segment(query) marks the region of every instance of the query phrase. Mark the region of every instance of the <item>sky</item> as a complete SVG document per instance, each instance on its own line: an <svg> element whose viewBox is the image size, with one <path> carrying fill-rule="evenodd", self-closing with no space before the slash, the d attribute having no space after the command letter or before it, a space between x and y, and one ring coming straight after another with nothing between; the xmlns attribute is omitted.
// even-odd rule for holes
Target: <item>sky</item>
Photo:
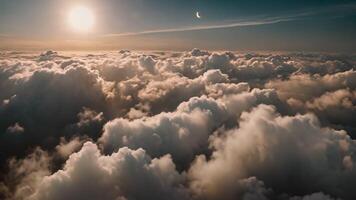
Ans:
<svg viewBox="0 0 356 200"><path fill-rule="evenodd" d="M0 49L7 50L39 49L70 50L103 50L126 49L153 50L187 50L195 47L214 50L248 50L271 51L307 51L356 52L356 1L348 0L312 0L304 1L298 0L284 1L280 0L272 1L254 0L250 1L232 0L221 1L215 0L74 0L0 0ZM78 32L70 25L70 14L72 9L79 6L85 7L93 17L93 25L90 30ZM199 11L200 19L196 16Z"/></svg>

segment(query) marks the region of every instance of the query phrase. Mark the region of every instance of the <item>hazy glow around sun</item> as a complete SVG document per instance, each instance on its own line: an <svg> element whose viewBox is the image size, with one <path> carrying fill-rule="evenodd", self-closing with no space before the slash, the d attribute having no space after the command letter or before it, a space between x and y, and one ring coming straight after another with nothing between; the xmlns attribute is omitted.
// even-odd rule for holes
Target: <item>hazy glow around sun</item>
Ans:
<svg viewBox="0 0 356 200"><path fill-rule="evenodd" d="M95 19L93 12L88 8L84 6L76 6L71 9L69 13L68 20L70 26L74 31L79 32L88 32L92 29L94 25Z"/></svg>

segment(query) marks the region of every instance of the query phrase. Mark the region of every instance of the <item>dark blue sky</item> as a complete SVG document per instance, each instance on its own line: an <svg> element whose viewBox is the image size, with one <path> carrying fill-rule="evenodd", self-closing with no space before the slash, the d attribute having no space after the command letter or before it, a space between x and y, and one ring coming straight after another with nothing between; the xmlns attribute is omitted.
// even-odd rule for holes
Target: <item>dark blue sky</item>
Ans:
<svg viewBox="0 0 356 200"><path fill-rule="evenodd" d="M164 49L177 50L197 47L211 49L246 50L274 50L321 51L356 51L356 1L344 0L312 0L304 1L300 0L282 1L251 0L247 1L198 0L1 0L0 11L0 48L25 48L92 49L111 49L122 48L145 49ZM75 33L68 28L67 19L69 10L75 5L83 5L91 10L95 17L95 25L90 33ZM196 11L202 15L201 19L195 18Z"/></svg>

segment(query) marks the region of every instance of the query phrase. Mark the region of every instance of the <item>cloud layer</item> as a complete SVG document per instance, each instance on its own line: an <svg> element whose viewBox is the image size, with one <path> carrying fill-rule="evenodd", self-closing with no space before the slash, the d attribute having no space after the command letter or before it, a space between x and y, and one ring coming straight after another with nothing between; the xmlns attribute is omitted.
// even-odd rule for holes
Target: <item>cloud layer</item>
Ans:
<svg viewBox="0 0 356 200"><path fill-rule="evenodd" d="M230 52L211 52L195 49L189 52L133 52L125 50L114 52L79 53L75 54L49 51L39 54L32 53L8 52L1 54L0 63L0 173L0 197L4 199L215 199L355 199L356 194L352 187L356 184L355 157L356 115L356 59L353 55L294 54L246 54Z"/></svg>

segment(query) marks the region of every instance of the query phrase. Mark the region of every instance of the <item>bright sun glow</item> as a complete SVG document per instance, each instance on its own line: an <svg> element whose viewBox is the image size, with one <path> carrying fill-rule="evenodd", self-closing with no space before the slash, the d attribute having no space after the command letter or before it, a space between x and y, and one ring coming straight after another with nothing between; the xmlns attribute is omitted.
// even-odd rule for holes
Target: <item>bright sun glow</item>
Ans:
<svg viewBox="0 0 356 200"><path fill-rule="evenodd" d="M86 7L83 6L73 7L69 14L68 21L69 19L69 23L72 29L78 32L88 32L93 28L94 24L94 15L90 9Z"/></svg>

